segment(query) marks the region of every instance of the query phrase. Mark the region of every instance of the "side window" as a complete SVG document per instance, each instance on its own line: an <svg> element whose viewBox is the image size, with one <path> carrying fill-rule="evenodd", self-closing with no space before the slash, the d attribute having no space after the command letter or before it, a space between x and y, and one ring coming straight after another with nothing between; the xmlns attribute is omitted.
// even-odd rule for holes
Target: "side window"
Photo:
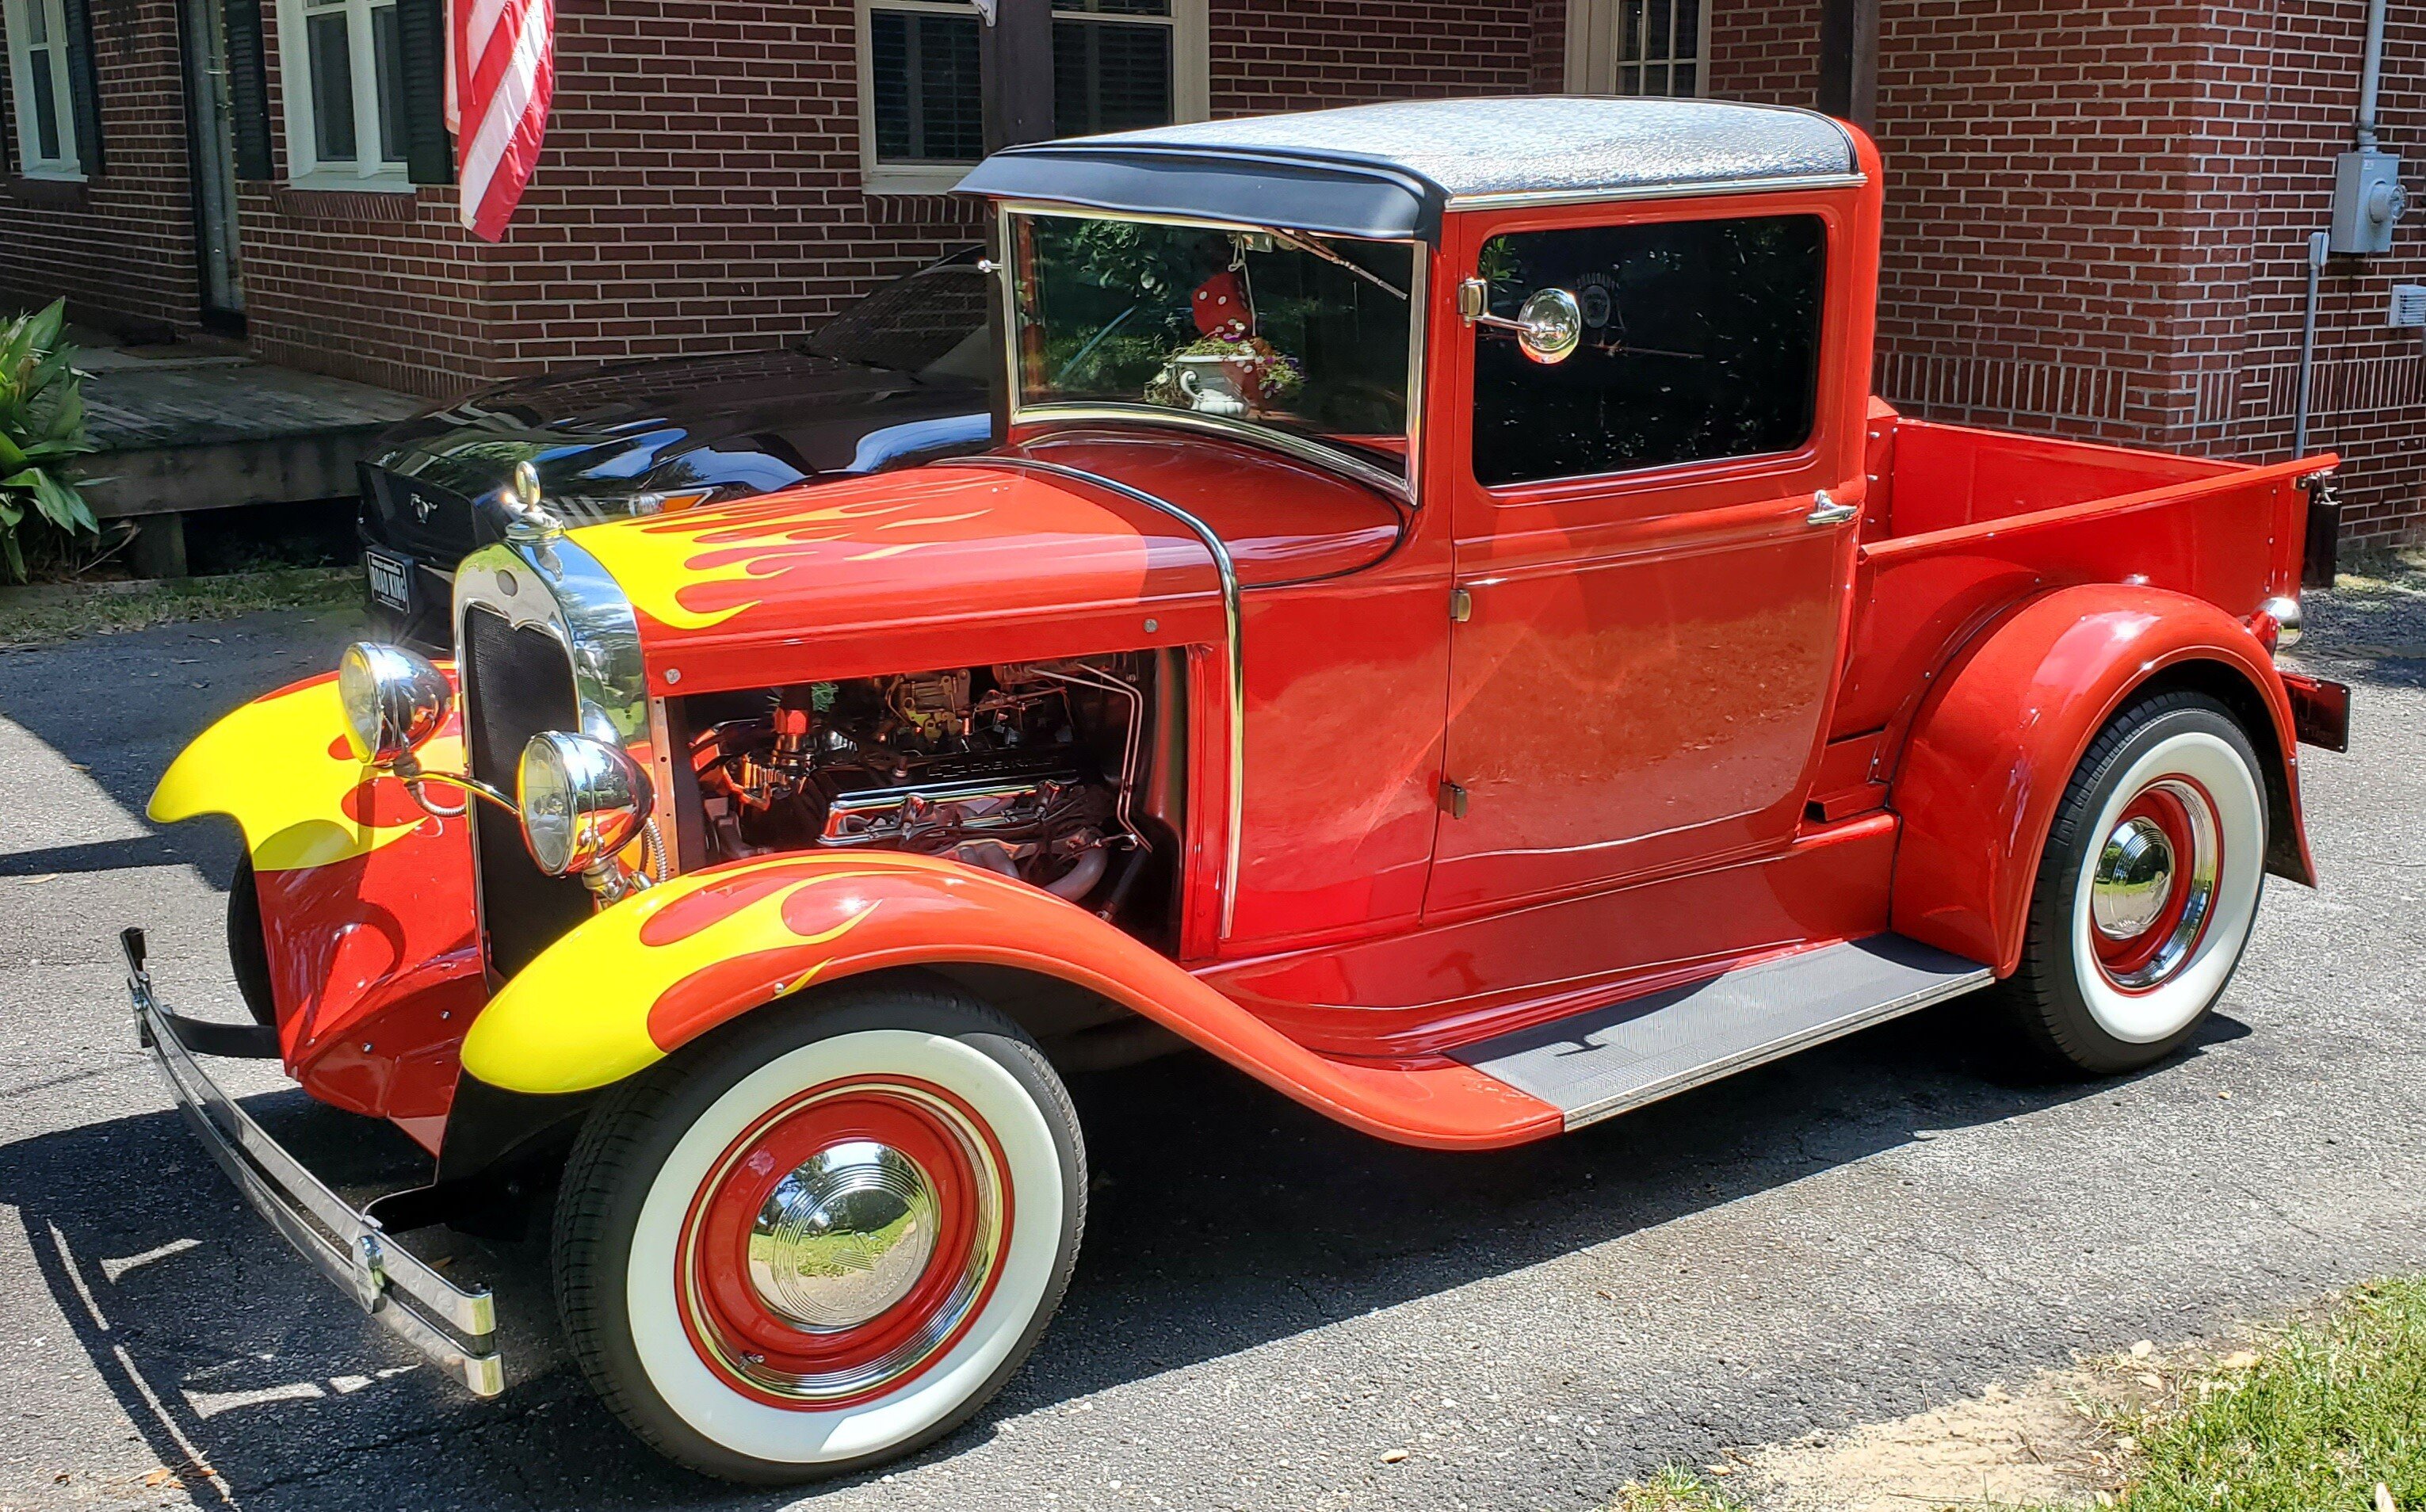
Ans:
<svg viewBox="0 0 2426 1512"><path fill-rule="evenodd" d="M1582 342L1565 361L1548 365L1528 359L1505 329L1477 326L1472 468L1484 487L1633 471L1700 460L1793 451L1809 438L1814 422L1826 250L1825 223L1813 215L1517 233L1490 239L1480 258L1490 314L1512 318L1534 291L1561 287L1574 295L1583 321Z"/></svg>

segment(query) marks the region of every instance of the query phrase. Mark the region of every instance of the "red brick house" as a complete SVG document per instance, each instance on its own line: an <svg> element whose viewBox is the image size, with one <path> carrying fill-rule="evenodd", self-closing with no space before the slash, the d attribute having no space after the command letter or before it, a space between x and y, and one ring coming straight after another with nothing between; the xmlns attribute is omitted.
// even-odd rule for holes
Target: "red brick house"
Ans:
<svg viewBox="0 0 2426 1512"><path fill-rule="evenodd" d="M0 0L8 67L0 71L0 302L68 294L85 316L181 329L238 323L261 358L432 395L546 363L776 344L858 290L973 235L972 213L944 193L981 145L980 23L967 0L559 0L558 86L544 155L508 239L491 247L459 229L444 177L447 148L436 117L437 0ZM2147 7L2015 0L1052 0L1052 123L1062 132L1412 95L1557 91L1697 93L1832 107L1872 126L1890 169L1879 368L1881 392L1920 414L2256 457L2291 446L2311 232L2327 225L2336 155L2352 145L2369 0L2226 0ZM2396 285L2426 283L2426 215L2398 233L2389 255L2332 258L2321 272L2311 440L2347 454L2345 539L2415 538L2426 524L2426 332L2388 323ZM2396 153L2426 132L2426 4L2394 0L2382 50L2381 141Z"/></svg>

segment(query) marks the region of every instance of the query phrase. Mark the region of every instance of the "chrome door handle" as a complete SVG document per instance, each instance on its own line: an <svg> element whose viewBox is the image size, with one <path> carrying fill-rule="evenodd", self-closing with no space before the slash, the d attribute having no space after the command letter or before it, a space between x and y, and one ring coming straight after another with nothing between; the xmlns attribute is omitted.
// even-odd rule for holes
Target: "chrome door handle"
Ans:
<svg viewBox="0 0 2426 1512"><path fill-rule="evenodd" d="M1853 519L1861 512L1859 505L1836 502L1826 490L1815 491L1813 508L1806 517L1806 523L1815 526L1827 526L1838 524Z"/></svg>

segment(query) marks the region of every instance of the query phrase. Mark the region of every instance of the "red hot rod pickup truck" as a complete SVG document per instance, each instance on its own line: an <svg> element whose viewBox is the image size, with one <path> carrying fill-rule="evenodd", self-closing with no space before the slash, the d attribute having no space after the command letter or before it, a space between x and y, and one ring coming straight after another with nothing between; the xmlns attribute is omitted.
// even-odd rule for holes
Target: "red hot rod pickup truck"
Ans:
<svg viewBox="0 0 2426 1512"><path fill-rule="evenodd" d="M1008 439L989 453L683 512L564 529L529 484L512 535L461 566L451 667L374 644L214 725L164 775L154 816L232 815L247 842L230 909L234 967L259 1025L201 1023L160 1005L128 931L139 1025L204 1140L270 1220L372 1312L480 1393L502 1386L490 1297L432 1273L395 1235L420 1224L509 1221L549 1190L560 1313L574 1355L622 1420L674 1459L743 1481L794 1480L899 1455L964 1421L1016 1368L1058 1304L1080 1242L1087 1160L1060 1071L1189 1043L1355 1129L1420 1147L1479 1150L1547 1136L1973 989L2038 1052L2091 1075L2147 1065L2181 1045L2217 1001L2248 939L2266 873L2309 883L2296 743L2342 743L2347 690L2277 669L2272 653L2296 635L2304 521L2331 457L2254 467L1903 420L1868 393L1883 175L1868 138L1818 114L1703 102L1540 99L1398 104L1057 141L997 153L966 181L995 212ZM399 1125L434 1157L429 1183L354 1209L267 1137L198 1064L229 1053L274 1056L317 1099Z"/></svg>

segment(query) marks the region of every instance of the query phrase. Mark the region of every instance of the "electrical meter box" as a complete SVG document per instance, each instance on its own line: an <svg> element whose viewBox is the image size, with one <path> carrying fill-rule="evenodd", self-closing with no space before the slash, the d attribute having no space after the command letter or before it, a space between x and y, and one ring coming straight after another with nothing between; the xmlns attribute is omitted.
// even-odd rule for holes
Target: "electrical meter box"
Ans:
<svg viewBox="0 0 2426 1512"><path fill-rule="evenodd" d="M2406 195L2400 180L2400 160L2396 155L2372 148L2347 151L2337 156L2330 227L2332 253L2347 255L2375 255L2389 251L2394 229L2406 207Z"/></svg>

